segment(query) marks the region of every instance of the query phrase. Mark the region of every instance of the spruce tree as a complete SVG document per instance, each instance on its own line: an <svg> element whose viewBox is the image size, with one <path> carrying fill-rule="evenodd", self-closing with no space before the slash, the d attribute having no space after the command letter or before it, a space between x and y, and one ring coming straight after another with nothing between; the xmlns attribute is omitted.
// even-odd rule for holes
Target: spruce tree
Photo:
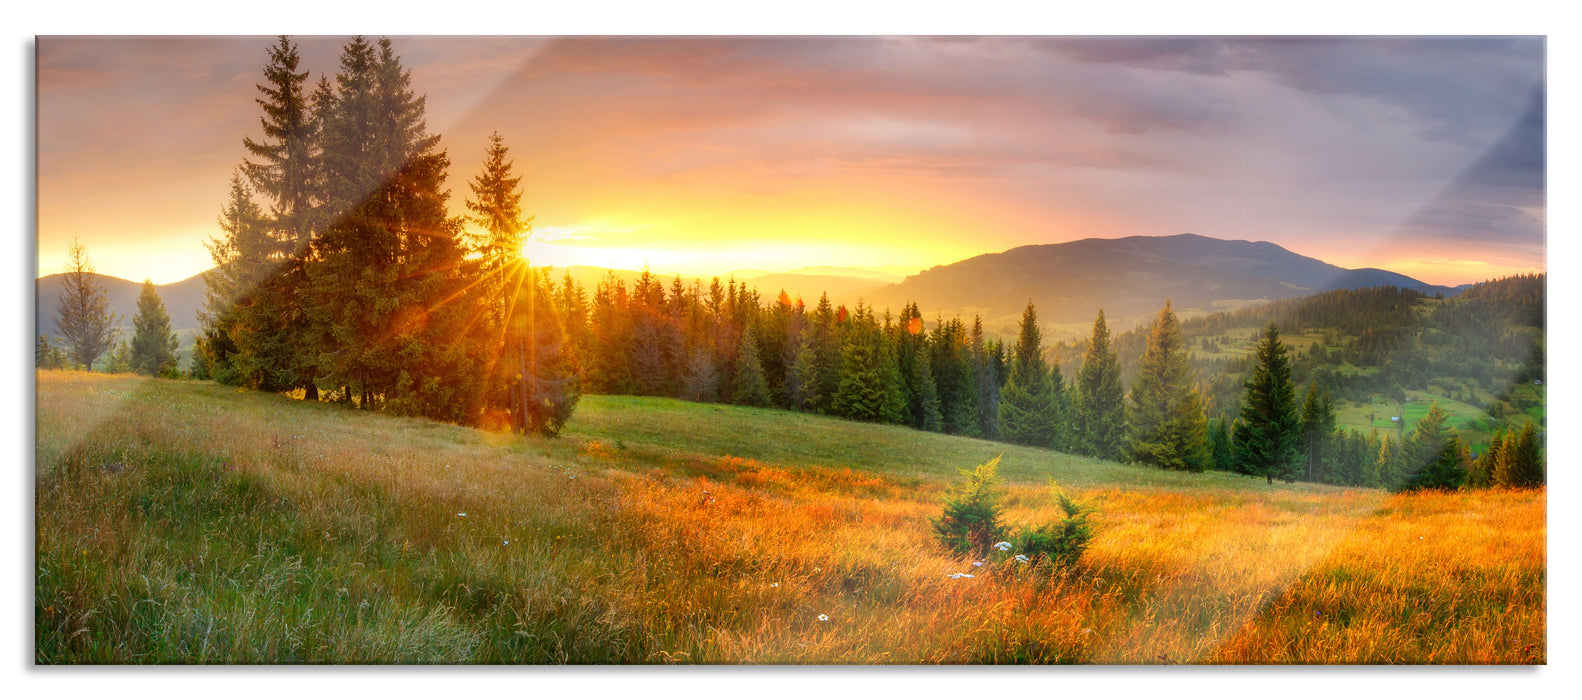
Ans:
<svg viewBox="0 0 1582 700"><path fill-rule="evenodd" d="M298 71L300 61L296 47L286 36L280 36L276 44L268 49L269 63L263 72L267 83L256 87L264 96L256 101L263 109L263 140L244 139L244 146L254 160L245 161L244 170L256 191L265 197L271 207L270 222L283 253L297 252L308 243L313 233L312 220L318 192L318 123L312 111L307 88L308 70Z"/></svg>
<svg viewBox="0 0 1582 700"><path fill-rule="evenodd" d="M700 346L693 349L688 355L688 361L682 377L682 398L698 402L713 402L718 400L720 379L716 361L708 348Z"/></svg>
<svg viewBox="0 0 1582 700"><path fill-rule="evenodd" d="M563 323L563 329L570 354L575 365L580 383L587 384L585 363L589 360L590 347L589 304L587 296L581 284L576 282L569 270L564 273L561 286L556 294L556 306Z"/></svg>
<svg viewBox="0 0 1582 700"><path fill-rule="evenodd" d="M154 376L172 373L176 362L177 336L171 331L169 315L153 283L146 279L142 286L134 319L135 329L131 344L131 364L133 371L150 376Z"/></svg>
<svg viewBox="0 0 1582 700"><path fill-rule="evenodd" d="M1285 346L1280 342L1278 328L1270 323L1256 352L1255 363L1246 384L1241 414L1233 435L1233 444L1239 471L1245 473L1264 476L1269 484L1277 478L1290 482L1295 479L1300 425L1296 409L1291 374L1291 366Z"/></svg>
<svg viewBox="0 0 1582 700"><path fill-rule="evenodd" d="M1050 447L1055 450L1063 452L1074 452L1074 431L1073 424L1075 413L1072 396L1072 386L1065 383L1059 360L1051 360L1050 365L1050 391L1054 404L1053 414L1055 418L1053 437Z"/></svg>
<svg viewBox="0 0 1582 700"><path fill-rule="evenodd" d="M1230 437L1229 420L1223 417L1212 420L1209 430L1209 438L1213 469L1220 471L1232 471L1234 467L1234 456Z"/></svg>
<svg viewBox="0 0 1582 700"><path fill-rule="evenodd" d="M336 216L312 244L316 263L309 268L313 341L325 380L348 387L364 409L387 405L395 411L449 420L467 420L469 396L452 381L463 373L469 358L452 345L468 315L459 305L446 302L463 294L469 280L458 274L464 254L458 240L459 221L447 217L445 181L448 156L438 148L439 137L426 133L423 98L412 93L410 79L388 39L373 43L357 36L343 47L335 94L326 111L321 138L327 207Z"/></svg>
<svg viewBox="0 0 1582 700"><path fill-rule="evenodd" d="M878 326L870 308L867 322L870 327L878 349L878 365L881 393L881 408L890 422L899 423L903 421L906 408L904 386L900 371L899 354L896 344L891 341L891 336Z"/></svg>
<svg viewBox="0 0 1582 700"><path fill-rule="evenodd" d="M1390 490L1396 490L1402 483L1404 479L1401 461L1399 442L1392 440L1387 434L1380 437L1379 449L1373 461L1372 476L1369 485L1374 487Z"/></svg>
<svg viewBox="0 0 1582 700"><path fill-rule="evenodd" d="M1545 472L1534 422L1527 422L1519 434L1507 438L1504 457L1501 461L1495 473L1495 485L1507 488L1536 488L1545 485Z"/></svg>
<svg viewBox="0 0 1582 700"><path fill-rule="evenodd" d="M915 344L911 364L911 378L907 383L912 393L912 427L926 431L939 432L943 429L939 398L927 344ZM904 351L905 345L898 344L898 348Z"/></svg>
<svg viewBox="0 0 1582 700"><path fill-rule="evenodd" d="M898 423L906 420L905 396L893 348L871 313L859 304L856 313L852 314L850 328L846 329L839 380L831 404L831 411L836 415L860 421Z"/></svg>
<svg viewBox="0 0 1582 700"><path fill-rule="evenodd" d="M665 379L667 372L667 357L664 351L663 320L647 306L635 309L629 363L640 394L655 396L665 395Z"/></svg>
<svg viewBox="0 0 1582 700"><path fill-rule="evenodd" d="M633 329L627 309L629 298L624 282L610 270L596 287L590 312L590 357L584 363L592 392L601 393L631 393L635 387L628 351L631 342ZM720 347L713 354L717 359L725 356L726 348ZM723 344L723 329L713 336ZM727 365L722 362L719 366L724 377Z"/></svg>
<svg viewBox="0 0 1582 700"><path fill-rule="evenodd" d="M60 348L51 343L48 335L38 335L35 347L35 366L40 369L54 370L66 367L67 362L65 354Z"/></svg>
<svg viewBox="0 0 1582 700"><path fill-rule="evenodd" d="M820 390L813 332L803 331L791 360L788 364L785 383L785 392L788 406L794 410L803 411L813 410L820 402Z"/></svg>
<svg viewBox="0 0 1582 700"><path fill-rule="evenodd" d="M997 341L984 338L981 316L975 316L971 336L971 356L973 367L973 381L976 392L976 402L978 426L978 435L986 439L1001 440L998 418L999 405L1001 401L1000 387L1003 383L994 360L995 353L1002 352Z"/></svg>
<svg viewBox="0 0 1582 700"><path fill-rule="evenodd" d="M474 345L470 353L479 369L477 383L466 388L474 396L472 402L497 411L503 409L513 417L513 429L526 431L527 421L519 381L526 375L525 354L517 351L527 340L527 323L518 317L516 305L527 297L523 294L531 263L523 257L522 246L531 230L531 217L524 214L521 204L520 176L514 175L508 149L498 131L489 135L481 171L467 182L471 195L462 201L468 213L463 222L472 226L462 236L472 262L463 266L478 319L462 342Z"/></svg>
<svg viewBox="0 0 1582 700"><path fill-rule="evenodd" d="M1435 402L1416 426L1413 433L1403 442L1400 456L1401 480L1396 486L1397 490L1418 488L1422 472L1441 457L1444 446L1453 436L1453 431L1448 424L1449 415Z"/></svg>
<svg viewBox="0 0 1582 700"><path fill-rule="evenodd" d="M1004 510L998 501L1002 498L996 469L1001 457L996 457L970 471L961 470L967 480L946 503L941 518L930 521L939 542L956 554L985 554L996 543L1010 536L999 520Z"/></svg>
<svg viewBox="0 0 1582 700"><path fill-rule="evenodd" d="M268 51L270 62L264 69L265 84L256 85L262 96L256 101L262 109L263 139L244 138L243 143L250 156L242 166L254 193L262 197L270 210L262 219L260 235L245 244L259 247L246 253L256 267L242 274L250 279L237 292L233 314L225 330L236 352L230 363L240 384L269 391L303 388L309 399L316 399L315 365L306 348L307 320L302 312L307 283L304 255L318 222L321 187L319 176L319 124L306 91L308 72L301 69L296 46L283 35Z"/></svg>
<svg viewBox="0 0 1582 700"><path fill-rule="evenodd" d="M110 313L106 289L95 284L95 272L84 247L75 238L69 249L69 258L64 277L63 289L58 298L56 326L69 350L69 360L85 371L92 371L92 364L114 345L121 316Z"/></svg>
<svg viewBox="0 0 1582 700"><path fill-rule="evenodd" d="M531 231L532 217L524 214L521 203L522 195L520 184L522 177L513 173L513 162L509 158L509 148L504 142L504 138L496 131L489 135L482 171L468 183L473 196L464 200L465 207L471 212L467 219L482 231L471 236L471 246L486 262L484 270L486 275L493 274L521 256L524 239ZM488 283L491 290L503 288L503 282Z"/></svg>
<svg viewBox="0 0 1582 700"><path fill-rule="evenodd" d="M737 404L751 406L767 406L770 400L768 384L765 378L754 331L749 325L742 333L733 385L732 402Z"/></svg>
<svg viewBox="0 0 1582 700"><path fill-rule="evenodd" d="M904 305L899 317L888 339L895 348L898 370L902 378L906 407L906 424L913 428L938 431L939 411L938 399L931 368L918 368L917 362L928 362L928 353L920 351L925 347L927 340L921 315L915 302L909 302ZM928 379L926 387L920 382L925 375Z"/></svg>
<svg viewBox="0 0 1582 700"><path fill-rule="evenodd" d="M1025 308L1020 323L1017 341L1010 353L1009 377L1001 390L998 411L998 421L1001 438L1010 443L1049 448L1056 447L1059 423L1062 418L1048 368L1042 357L1041 333L1033 303L1029 302Z"/></svg>
<svg viewBox="0 0 1582 700"><path fill-rule="evenodd" d="M1409 478L1404 486L1404 490L1454 490L1460 488L1465 482L1470 461L1470 456L1465 445L1452 430L1429 461L1420 471Z"/></svg>
<svg viewBox="0 0 1582 700"><path fill-rule="evenodd" d="M1207 428L1200 399L1190 371L1188 352L1182 341L1179 324L1168 301L1149 331L1148 339L1131 392L1127 415L1127 448L1132 462L1155 467L1200 472L1207 468L1211 457L1207 440Z"/></svg>
<svg viewBox="0 0 1582 700"><path fill-rule="evenodd" d="M1309 385L1300 414L1300 446L1305 481L1325 482L1325 465L1332 461L1329 454L1335 428L1335 417L1327 389L1320 397L1316 382Z"/></svg>
<svg viewBox="0 0 1582 700"><path fill-rule="evenodd" d="M830 410L840 381L844 340L844 325L837 321L837 314L826 293L822 293L812 316L813 343L816 383L818 391L814 405L815 409L822 412Z"/></svg>
<svg viewBox="0 0 1582 700"><path fill-rule="evenodd" d="M265 216L255 200L252 188L239 171L232 174L228 200L222 207L218 222L222 235L206 242L214 267L203 275L206 288L205 305L199 312L203 341L200 345L207 371L217 381L227 384L243 383L234 363L240 351L232 337L240 322L238 309L258 287L269 270L272 247L269 240Z"/></svg>
<svg viewBox="0 0 1582 700"><path fill-rule="evenodd" d="M1111 346L1110 334L1102 308L1094 322L1092 335L1077 378L1074 404L1076 433L1073 437L1075 445L1082 454L1109 460L1119 460L1124 457L1125 411L1118 358Z"/></svg>
<svg viewBox="0 0 1582 700"><path fill-rule="evenodd" d="M981 436L978 424L977 393L974 362L967 328L958 317L947 320L937 320L929 340L931 370L937 390L943 431L950 434L974 436Z"/></svg>

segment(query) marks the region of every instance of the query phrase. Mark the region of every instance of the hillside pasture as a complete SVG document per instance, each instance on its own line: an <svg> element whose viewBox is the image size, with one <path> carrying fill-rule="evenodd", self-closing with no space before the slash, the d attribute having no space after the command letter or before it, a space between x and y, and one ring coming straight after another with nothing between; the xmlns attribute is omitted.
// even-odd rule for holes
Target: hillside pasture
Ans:
<svg viewBox="0 0 1582 700"><path fill-rule="evenodd" d="M561 440L527 439L190 382L42 371L37 379L35 651L36 663L603 663L644 664L1357 663L1541 664L1545 662L1545 491L1402 495L1310 485L1286 486L1221 474L1167 473L972 440L781 412L624 397L587 396ZM1025 526L1057 518L1056 488L1097 509L1098 535L1075 569L1062 572L1015 563L1010 552L976 560L951 556L934 542L929 525L959 471L1003 452L1005 520Z"/></svg>

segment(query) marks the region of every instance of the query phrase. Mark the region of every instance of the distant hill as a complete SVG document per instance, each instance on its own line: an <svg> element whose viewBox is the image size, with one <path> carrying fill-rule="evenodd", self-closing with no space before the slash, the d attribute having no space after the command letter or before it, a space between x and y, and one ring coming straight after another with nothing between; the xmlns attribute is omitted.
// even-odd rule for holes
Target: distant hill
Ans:
<svg viewBox="0 0 1582 700"><path fill-rule="evenodd" d="M204 302L205 286L201 273L186 279L166 285L155 286L171 318L172 329L185 338L187 334L181 332L198 329L197 314ZM130 338L138 298L141 292L141 283L99 274L93 274L94 284L105 289L111 313L121 315L122 338ZM49 334L58 336L59 332L56 328L57 302L64 285L64 274L55 274L35 279L36 303L36 335Z"/></svg>
<svg viewBox="0 0 1582 700"><path fill-rule="evenodd" d="M1153 316L1168 298L1183 317L1331 290L1393 285L1427 294L1454 294L1458 289L1432 285L1396 273L1371 268L1350 270L1297 254L1270 242L1229 241L1189 234L1171 236L1081 240L1056 244L1025 246L932 268L877 290L868 298L876 306L898 308L908 301L917 301L926 317L982 314L988 329L1002 334L1012 329L1028 301L1034 302L1042 325L1090 324L1101 307L1113 328L1126 329Z"/></svg>

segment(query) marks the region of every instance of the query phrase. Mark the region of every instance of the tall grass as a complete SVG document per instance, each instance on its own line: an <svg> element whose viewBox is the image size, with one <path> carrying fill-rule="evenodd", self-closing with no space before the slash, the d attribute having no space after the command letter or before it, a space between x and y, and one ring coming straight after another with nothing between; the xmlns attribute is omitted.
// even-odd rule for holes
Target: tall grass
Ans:
<svg viewBox="0 0 1582 700"><path fill-rule="evenodd" d="M1282 488L1216 474L1183 486L1185 477L968 440L782 413L666 401L589 397L566 439L524 440L425 422L351 412L199 383L46 371L37 384L35 658L38 663L623 663L912 664L1025 663L1544 663L1544 492L1399 496L1319 487ZM1097 536L1075 570L1036 570L999 553L976 567L936 545L929 527L957 470L1004 450L1008 522L1034 524L1060 517L1049 479L1099 510Z"/></svg>

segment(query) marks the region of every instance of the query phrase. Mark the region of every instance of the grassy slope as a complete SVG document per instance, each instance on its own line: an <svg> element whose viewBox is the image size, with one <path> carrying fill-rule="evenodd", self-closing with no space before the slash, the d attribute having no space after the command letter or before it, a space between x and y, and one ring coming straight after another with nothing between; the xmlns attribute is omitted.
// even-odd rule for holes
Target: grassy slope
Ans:
<svg viewBox="0 0 1582 700"><path fill-rule="evenodd" d="M1229 476L1168 474L977 441L784 413L634 398L587 397L564 440L522 440L420 421L361 414L199 383L51 372L38 375L35 658L39 663L557 663L1162 663L1531 663L1544 661L1544 492L1389 497L1373 491L1274 486ZM979 569L936 548L928 527L955 472L1003 451L1007 521L1036 524L1056 517L1049 478L1100 509L1100 534L1076 571L1053 575L992 557ZM975 571L974 579L948 580L953 571Z"/></svg>
<svg viewBox="0 0 1582 700"><path fill-rule="evenodd" d="M1135 468L1104 461L997 442L924 432L897 426L858 423L787 411L698 404L660 398L613 396L586 396L565 435L569 440L594 441L613 447L621 444L651 460L674 454L728 455L799 467L816 466L857 469L902 480L955 479L960 471L1002 454L1000 477L1013 482L1043 484L1052 479L1061 485L1084 488L1100 486L1201 490L1263 491L1268 488L1262 480L1220 473L1194 474Z"/></svg>

